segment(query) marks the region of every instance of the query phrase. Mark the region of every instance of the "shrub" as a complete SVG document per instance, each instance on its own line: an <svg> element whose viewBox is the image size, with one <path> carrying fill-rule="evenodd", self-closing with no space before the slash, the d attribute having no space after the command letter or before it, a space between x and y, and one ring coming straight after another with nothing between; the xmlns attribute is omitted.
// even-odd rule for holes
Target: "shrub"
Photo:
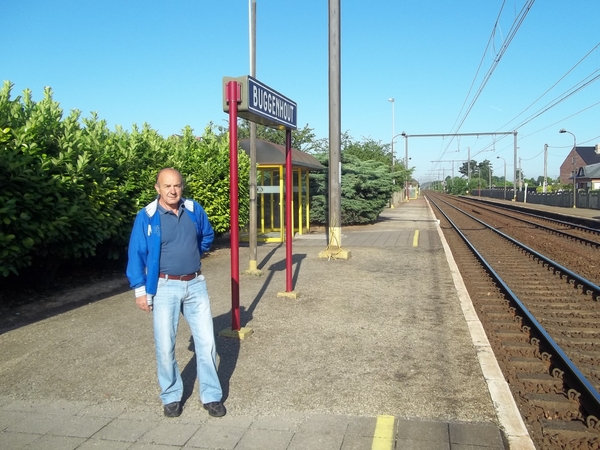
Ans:
<svg viewBox="0 0 600 450"><path fill-rule="evenodd" d="M206 210L217 235L229 230L229 146L227 136L216 136L209 125L201 138L194 137L192 128L185 127L181 136L162 137L147 124L128 132L119 127L113 132L94 114L83 120L79 111L74 110L65 119L59 104L53 100L51 88L45 88L43 99L36 103L31 99L31 91L25 90L22 97L11 98L12 85L6 81L0 91L0 226L0 273L5 277L31 265L36 265L55 270L63 261L72 261L100 254L104 258L117 258L125 252L135 214L157 195L153 187L158 169L172 167L180 170L187 184L184 194L201 202ZM248 182L249 162L245 153L238 151L239 164L240 224L248 221Z"/></svg>
<svg viewBox="0 0 600 450"><path fill-rule="evenodd" d="M356 155L342 153L341 212L342 225L364 224L374 222L387 205L393 193L394 187L389 166L382 162L374 160L361 161ZM328 224L328 171L324 172L311 174L310 179L311 203L311 220L317 224ZM324 154L314 155L322 164L328 167L328 155Z"/></svg>

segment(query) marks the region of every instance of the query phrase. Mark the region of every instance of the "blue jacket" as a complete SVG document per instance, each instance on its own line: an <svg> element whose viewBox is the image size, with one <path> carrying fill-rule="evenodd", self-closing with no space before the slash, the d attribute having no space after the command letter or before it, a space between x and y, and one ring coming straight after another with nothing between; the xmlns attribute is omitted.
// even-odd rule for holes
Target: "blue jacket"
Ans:
<svg viewBox="0 0 600 450"><path fill-rule="evenodd" d="M156 214L158 207L158 198L137 213L130 239L128 253L128 261L126 273L132 289L145 286L147 295L154 296L157 290L159 271L161 244L160 214ZM200 255L209 250L214 238L214 232L206 213L199 203L190 199L181 199L184 203L184 209L195 225Z"/></svg>

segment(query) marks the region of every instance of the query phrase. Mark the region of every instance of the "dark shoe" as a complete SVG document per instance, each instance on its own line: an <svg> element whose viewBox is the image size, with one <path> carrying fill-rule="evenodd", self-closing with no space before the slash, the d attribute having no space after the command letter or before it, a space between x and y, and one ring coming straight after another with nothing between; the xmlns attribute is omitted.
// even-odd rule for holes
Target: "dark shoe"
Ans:
<svg viewBox="0 0 600 450"><path fill-rule="evenodd" d="M213 417L221 417L225 415L226 414L226 410L224 406L221 402L210 402L212 403L203 404L204 409L208 411L209 415Z"/></svg>
<svg viewBox="0 0 600 450"><path fill-rule="evenodd" d="M167 417L178 417L181 415L182 411L181 406L179 402L173 402L168 404L164 405L164 415Z"/></svg>

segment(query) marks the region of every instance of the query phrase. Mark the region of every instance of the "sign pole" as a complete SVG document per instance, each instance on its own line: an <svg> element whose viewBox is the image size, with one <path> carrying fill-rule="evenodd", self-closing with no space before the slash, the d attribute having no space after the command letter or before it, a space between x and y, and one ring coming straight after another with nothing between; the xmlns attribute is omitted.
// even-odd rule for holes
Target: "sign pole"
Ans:
<svg viewBox="0 0 600 450"><path fill-rule="evenodd" d="M292 220L293 176L291 139L291 130L297 128L297 107L296 103L251 76L245 76L237 78L223 77L223 110L230 116L230 167L231 189L230 205L231 211L231 243L232 297L233 310L232 325L233 333L240 329L239 304L239 243L237 165L237 118L240 117L267 126L279 129L286 128L286 191L285 196L287 205L286 218L286 292L278 292L278 297L291 297L296 298L298 293L292 291Z"/></svg>
<svg viewBox="0 0 600 450"><path fill-rule="evenodd" d="M230 237L231 259L231 279L232 301L232 323L231 327L232 331L240 331L239 293L239 225L238 190L238 167L237 148L238 144L237 131L237 105L240 98L238 84L235 80L227 83L227 101L229 105L230 155Z"/></svg>
<svg viewBox="0 0 600 450"><path fill-rule="evenodd" d="M292 279L292 243L293 229L292 215L293 181L292 150L292 134L290 129L286 129L286 170L285 181L286 187L285 191L286 213L286 285L286 292L293 292Z"/></svg>

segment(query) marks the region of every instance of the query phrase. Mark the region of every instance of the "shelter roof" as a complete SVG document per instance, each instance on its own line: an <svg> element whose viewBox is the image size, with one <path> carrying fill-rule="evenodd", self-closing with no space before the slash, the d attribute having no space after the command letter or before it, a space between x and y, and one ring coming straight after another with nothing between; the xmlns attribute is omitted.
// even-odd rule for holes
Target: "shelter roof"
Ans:
<svg viewBox="0 0 600 450"><path fill-rule="evenodd" d="M285 146L276 144L260 139L256 139L256 160L259 165L285 165ZM299 167L311 170L324 170L325 168L315 157L299 150L292 149L292 163L293 167ZM250 151L250 139L241 139L240 144L241 148L249 155Z"/></svg>

